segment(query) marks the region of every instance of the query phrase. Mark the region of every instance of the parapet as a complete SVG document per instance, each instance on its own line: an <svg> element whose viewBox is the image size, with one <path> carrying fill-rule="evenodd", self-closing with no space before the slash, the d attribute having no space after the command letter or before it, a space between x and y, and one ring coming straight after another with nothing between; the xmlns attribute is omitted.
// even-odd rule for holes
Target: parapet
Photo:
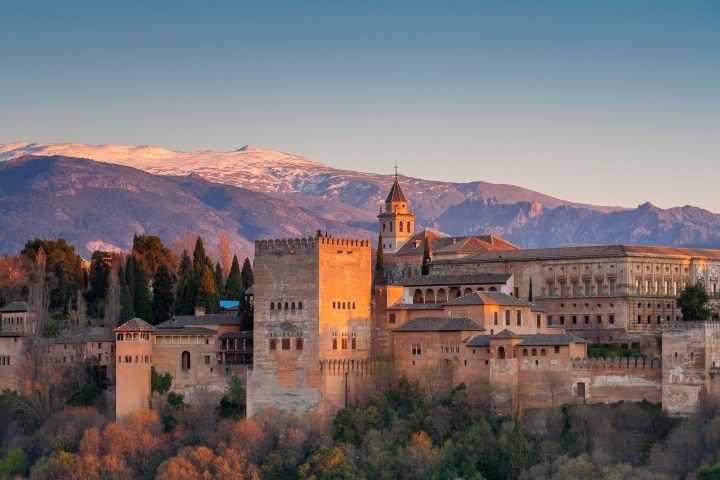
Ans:
<svg viewBox="0 0 720 480"><path fill-rule="evenodd" d="M294 254L317 249L318 245L344 246L347 247L370 247L370 240L324 237L309 237L308 238L257 240L255 242L255 255L273 255Z"/></svg>
<svg viewBox="0 0 720 480"><path fill-rule="evenodd" d="M662 360L643 357L600 357L598 358L576 358L572 360L572 365L574 369L584 369L597 370L602 369L606 370L617 369L662 369Z"/></svg>

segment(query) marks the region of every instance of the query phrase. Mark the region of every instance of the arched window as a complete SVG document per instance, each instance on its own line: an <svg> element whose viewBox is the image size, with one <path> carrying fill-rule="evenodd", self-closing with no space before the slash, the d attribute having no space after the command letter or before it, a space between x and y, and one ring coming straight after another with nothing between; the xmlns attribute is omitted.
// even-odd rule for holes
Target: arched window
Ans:
<svg viewBox="0 0 720 480"><path fill-rule="evenodd" d="M546 356L547 354L546 349L542 348L544 349L541 349L541 351L540 355L542 356Z"/></svg>
<svg viewBox="0 0 720 480"><path fill-rule="evenodd" d="M523 353L522 351L523 356L528 356L528 351L527 349L523 349Z"/></svg>
<svg viewBox="0 0 720 480"><path fill-rule="evenodd" d="M442 303L447 302L447 294L446 289L442 288L438 290L437 299L437 303Z"/></svg>
<svg viewBox="0 0 720 480"><path fill-rule="evenodd" d="M425 303L435 303L435 295L433 290L428 288L425 293Z"/></svg>
<svg viewBox="0 0 720 480"><path fill-rule="evenodd" d="M296 307L295 302L291 302L291 310L295 310Z"/></svg>
<svg viewBox="0 0 720 480"><path fill-rule="evenodd" d="M491 287L490 286L489 291L494 292L498 291L497 290L496 287Z"/></svg>
<svg viewBox="0 0 720 480"><path fill-rule="evenodd" d="M497 351L498 353L498 358L501 359L505 359L506 357L505 351L504 347L498 347Z"/></svg>
<svg viewBox="0 0 720 480"><path fill-rule="evenodd" d="M384 222L382 222L382 231L385 232L386 230L386 223Z"/></svg>
<svg viewBox="0 0 720 480"><path fill-rule="evenodd" d="M118 333L117 336L118 341L123 341L124 339L124 334L122 333Z"/></svg>
<svg viewBox="0 0 720 480"><path fill-rule="evenodd" d="M274 310L275 305L274 302L271 302L270 305L270 310Z"/></svg>
<svg viewBox="0 0 720 480"><path fill-rule="evenodd" d="M352 309L356 309L355 302L352 302Z"/></svg>
<svg viewBox="0 0 720 480"><path fill-rule="evenodd" d="M185 370L189 370L191 367L191 360L190 353L187 351L183 351L181 355L182 365L182 369Z"/></svg>
<svg viewBox="0 0 720 480"><path fill-rule="evenodd" d="M411 228L411 224L408 220L407 225L407 232L410 233L412 232Z"/></svg>
<svg viewBox="0 0 720 480"><path fill-rule="evenodd" d="M335 309L336 307L336 303L334 300L332 303L332 308Z"/></svg>
<svg viewBox="0 0 720 480"><path fill-rule="evenodd" d="M532 356L537 356L537 349L535 348L533 348L531 352Z"/></svg>
<svg viewBox="0 0 720 480"><path fill-rule="evenodd" d="M393 230L393 224L391 221L389 224L389 231L392 232Z"/></svg>
<svg viewBox="0 0 720 480"><path fill-rule="evenodd" d="M463 291L463 295L467 295L471 293L472 293L472 289L470 288L465 288L464 293Z"/></svg>
<svg viewBox="0 0 720 480"><path fill-rule="evenodd" d="M414 292L413 297L413 303L417 304L422 303L423 303L423 294L421 290L417 288Z"/></svg>
<svg viewBox="0 0 720 480"><path fill-rule="evenodd" d="M298 301L298 309L302 310L303 306L303 304L301 300L299 303Z"/></svg>
<svg viewBox="0 0 720 480"><path fill-rule="evenodd" d="M277 304L277 308L278 310L282 310L282 302L278 302Z"/></svg>
<svg viewBox="0 0 720 480"><path fill-rule="evenodd" d="M404 226L402 221L400 221L399 224L399 232L403 232L404 230Z"/></svg>
<svg viewBox="0 0 720 480"><path fill-rule="evenodd" d="M483 287L480 287L476 290L479 292L483 292L485 291Z"/></svg>
<svg viewBox="0 0 720 480"><path fill-rule="evenodd" d="M289 306L288 302L286 301L284 305L284 309L287 310L288 310L288 306Z"/></svg>

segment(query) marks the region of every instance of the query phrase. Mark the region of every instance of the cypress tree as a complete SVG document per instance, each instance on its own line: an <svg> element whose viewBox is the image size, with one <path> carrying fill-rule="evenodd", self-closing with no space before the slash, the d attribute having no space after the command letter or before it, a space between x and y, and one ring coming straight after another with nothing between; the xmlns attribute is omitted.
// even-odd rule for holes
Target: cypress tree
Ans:
<svg viewBox="0 0 720 480"><path fill-rule="evenodd" d="M380 232L378 240L378 246L375 266L374 285L384 285L386 280L385 276L384 259L384 247L383 242L382 235Z"/></svg>
<svg viewBox="0 0 720 480"><path fill-rule="evenodd" d="M529 287L528 296L528 300L531 304L533 301L533 294L532 279L529 279Z"/></svg>
<svg viewBox="0 0 720 480"><path fill-rule="evenodd" d="M252 268L249 260L246 256L243 266L241 274L242 281L243 287L243 292L250 288L254 283L254 276Z"/></svg>
<svg viewBox="0 0 720 480"><path fill-rule="evenodd" d="M206 264L203 269L202 277L199 284L197 297L196 306L200 306L205 308L206 313L218 313L220 310L218 297L214 282L213 274L210 268Z"/></svg>
<svg viewBox="0 0 720 480"><path fill-rule="evenodd" d="M176 294L175 311L176 315L188 315L193 313L197 296L197 276L194 271L193 266L187 251L184 251L181 260L178 286Z"/></svg>
<svg viewBox="0 0 720 480"><path fill-rule="evenodd" d="M244 289L239 262L236 255L233 258L232 265L227 279L225 291L225 298L229 300L240 300L242 304L244 293Z"/></svg>
<svg viewBox="0 0 720 480"><path fill-rule="evenodd" d="M193 268L199 276L203 274L203 266L207 264L207 258L204 247L202 238L198 236L193 254Z"/></svg>
<svg viewBox="0 0 720 480"><path fill-rule="evenodd" d="M214 281L218 298L223 298L224 294L224 278L221 266L219 262L215 264L214 277Z"/></svg>
<svg viewBox="0 0 720 480"><path fill-rule="evenodd" d="M156 323L160 323L170 319L173 307L173 281L169 269L164 265L160 265L155 274L153 280L153 287L152 310L153 316Z"/></svg>
<svg viewBox="0 0 720 480"><path fill-rule="evenodd" d="M133 307L136 316L152 324L153 322L152 301L149 286L147 273L142 268L132 255L129 260L134 264L133 273L134 271L133 294Z"/></svg>
<svg viewBox="0 0 720 480"><path fill-rule="evenodd" d="M429 275L429 263L431 259L430 253L429 242L426 236L424 244L424 250L421 269L421 275Z"/></svg>

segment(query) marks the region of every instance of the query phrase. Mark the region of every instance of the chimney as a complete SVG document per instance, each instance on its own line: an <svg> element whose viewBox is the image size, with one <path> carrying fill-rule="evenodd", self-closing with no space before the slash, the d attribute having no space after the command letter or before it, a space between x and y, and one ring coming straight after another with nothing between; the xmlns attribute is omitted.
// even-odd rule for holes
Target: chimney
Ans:
<svg viewBox="0 0 720 480"><path fill-rule="evenodd" d="M197 306L195 308L195 316L198 317L200 316L204 316L206 311L205 307Z"/></svg>

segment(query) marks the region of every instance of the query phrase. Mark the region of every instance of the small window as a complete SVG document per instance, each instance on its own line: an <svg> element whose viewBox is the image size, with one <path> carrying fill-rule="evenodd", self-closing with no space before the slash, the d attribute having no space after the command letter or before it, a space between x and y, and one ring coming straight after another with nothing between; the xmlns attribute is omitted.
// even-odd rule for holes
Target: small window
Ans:
<svg viewBox="0 0 720 480"><path fill-rule="evenodd" d="M585 324L589 324L590 320L590 316L589 315L585 315L584 318L584 322Z"/></svg>
<svg viewBox="0 0 720 480"><path fill-rule="evenodd" d="M348 349L348 345L347 338L342 338L341 341L342 348L343 350L347 350Z"/></svg>
<svg viewBox="0 0 720 480"><path fill-rule="evenodd" d="M412 344L411 345L411 355L421 355L421 351L422 351L420 343L414 343Z"/></svg>
<svg viewBox="0 0 720 480"><path fill-rule="evenodd" d="M535 348L533 348L531 352L532 356L537 356L537 349Z"/></svg>
<svg viewBox="0 0 720 480"><path fill-rule="evenodd" d="M334 300L332 303L332 308L335 309L336 307L336 303Z"/></svg>
<svg viewBox="0 0 720 480"><path fill-rule="evenodd" d="M356 307L355 302L352 302L352 309L356 309Z"/></svg>
<svg viewBox="0 0 720 480"><path fill-rule="evenodd" d="M547 354L546 349L542 348L544 349L541 349L541 351L540 355L542 356L546 356Z"/></svg>
<svg viewBox="0 0 720 480"><path fill-rule="evenodd" d="M391 324L395 324L396 322L396 315L395 313L391 313L390 315L389 313L389 323Z"/></svg>
<svg viewBox="0 0 720 480"><path fill-rule="evenodd" d="M614 315L609 315L609 323L614 325L615 321Z"/></svg>
<svg viewBox="0 0 720 480"><path fill-rule="evenodd" d="M288 338L283 338L282 341L282 350L290 350L290 339Z"/></svg>
<svg viewBox="0 0 720 480"><path fill-rule="evenodd" d="M277 347L277 340L275 339L270 339L269 344L269 348L271 351L275 351Z"/></svg>
<svg viewBox="0 0 720 480"><path fill-rule="evenodd" d="M338 349L337 346L338 348L337 342L337 338L333 338L332 344L333 346L333 350L337 350Z"/></svg>
<svg viewBox="0 0 720 480"><path fill-rule="evenodd" d="M289 306L289 304L290 303L286 302L284 304L284 309L286 310L290 309L288 308Z"/></svg>
<svg viewBox="0 0 720 480"><path fill-rule="evenodd" d="M524 356L528 356L528 351L527 349L523 349L522 354Z"/></svg>
<svg viewBox="0 0 720 480"><path fill-rule="evenodd" d="M356 349L356 338L354 337L352 338L351 339L351 349L354 350Z"/></svg>
<svg viewBox="0 0 720 480"><path fill-rule="evenodd" d="M271 302L270 305L270 310L274 310L275 306L274 302Z"/></svg>
<svg viewBox="0 0 720 480"><path fill-rule="evenodd" d="M204 360L205 364L208 365L210 364L210 357L209 355L205 355Z"/></svg>
<svg viewBox="0 0 720 480"><path fill-rule="evenodd" d="M296 338L296 350L302 350L303 348L303 338Z"/></svg>
<svg viewBox="0 0 720 480"><path fill-rule="evenodd" d="M189 370L191 367L191 360L190 353L187 351L183 351L181 355L182 367L183 370Z"/></svg>
<svg viewBox="0 0 720 480"><path fill-rule="evenodd" d="M291 302L290 308L292 309L290 310L294 310L296 309L296 305L295 302Z"/></svg>
<svg viewBox="0 0 720 480"><path fill-rule="evenodd" d="M554 349L554 353L560 353L560 348L559 346L555 346Z"/></svg>
<svg viewBox="0 0 720 480"><path fill-rule="evenodd" d="M298 309L301 310L303 309L303 302L301 301L299 302L298 303Z"/></svg>
<svg viewBox="0 0 720 480"><path fill-rule="evenodd" d="M517 316L516 320L517 324L517 326L521 326L522 324L522 315L521 310L518 310L516 316Z"/></svg>

